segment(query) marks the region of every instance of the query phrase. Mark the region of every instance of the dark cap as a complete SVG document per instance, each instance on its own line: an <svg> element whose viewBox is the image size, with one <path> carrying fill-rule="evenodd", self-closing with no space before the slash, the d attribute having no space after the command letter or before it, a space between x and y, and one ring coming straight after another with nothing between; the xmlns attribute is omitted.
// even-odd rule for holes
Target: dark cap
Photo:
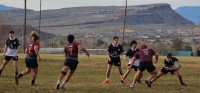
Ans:
<svg viewBox="0 0 200 93"><path fill-rule="evenodd" d="M167 56L167 58L172 58L172 54L170 53L168 53Z"/></svg>

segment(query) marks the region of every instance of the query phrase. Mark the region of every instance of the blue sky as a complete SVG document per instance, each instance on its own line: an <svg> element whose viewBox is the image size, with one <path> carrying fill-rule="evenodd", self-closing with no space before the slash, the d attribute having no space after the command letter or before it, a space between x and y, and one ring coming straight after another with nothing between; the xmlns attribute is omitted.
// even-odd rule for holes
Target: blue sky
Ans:
<svg viewBox="0 0 200 93"><path fill-rule="evenodd" d="M56 9L70 7L87 6L112 6L110 5L118 6L123 5L125 4L125 0L42 0L43 4L42 8L43 10L52 9ZM172 7L174 9L178 8L176 7L187 6L200 6L200 1L198 0L128 0L128 5L141 5L145 4L162 3L169 3ZM6 5L7 6L11 6L21 8L25 7L24 6L24 0L0 0L0 4ZM27 0L28 5L28 9L39 10L39 1L41 0Z"/></svg>

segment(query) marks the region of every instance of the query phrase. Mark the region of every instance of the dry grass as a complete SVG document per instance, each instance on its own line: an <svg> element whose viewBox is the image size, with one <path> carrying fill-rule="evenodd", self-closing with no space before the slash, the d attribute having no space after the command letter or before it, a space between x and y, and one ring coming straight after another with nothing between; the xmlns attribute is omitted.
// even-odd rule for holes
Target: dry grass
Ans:
<svg viewBox="0 0 200 93"><path fill-rule="evenodd" d="M38 78L36 81L37 86L30 86L31 78L31 74L28 75L20 79L20 85L15 85L14 80L14 71L11 62L9 63L4 71L0 77L0 93L189 93L187 92L193 93L197 93L200 86L200 71L199 66L200 68L200 61L199 63L200 58L194 57L179 57L182 63L182 67L181 71L183 78L188 85L187 87L180 86L178 78L169 74L158 79L158 81L153 84L152 88L148 88L144 82L144 80L150 75L145 71L144 76L142 79L142 84L137 85L135 88L131 89L129 86L135 73L133 70L127 79L127 84L123 85L119 85L119 76L116 67L113 67L110 79L110 83L105 85L102 83L105 78L105 76L107 65L107 56L97 55L93 55L89 58L86 58L84 55L80 56L78 69L70 81L67 85L67 89L59 90L55 90L55 85L59 73L63 64L64 56L59 54L55 54L51 55L50 54L42 55L43 61L39 63L39 71ZM23 71L25 69L24 56L26 55L21 54L19 62L19 72ZM160 70L163 62L164 57L161 57L159 60L160 63L156 64L157 70ZM123 59L122 64L123 70L125 73L127 63ZM2 56L0 59L2 62Z"/></svg>

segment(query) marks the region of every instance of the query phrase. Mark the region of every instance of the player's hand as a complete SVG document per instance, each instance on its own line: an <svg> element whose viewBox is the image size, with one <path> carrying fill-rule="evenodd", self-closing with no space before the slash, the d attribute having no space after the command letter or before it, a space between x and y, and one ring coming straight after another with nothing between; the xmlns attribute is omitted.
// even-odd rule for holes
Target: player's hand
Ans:
<svg viewBox="0 0 200 93"><path fill-rule="evenodd" d="M86 55L89 59L90 55L89 52L88 54L87 52Z"/></svg>

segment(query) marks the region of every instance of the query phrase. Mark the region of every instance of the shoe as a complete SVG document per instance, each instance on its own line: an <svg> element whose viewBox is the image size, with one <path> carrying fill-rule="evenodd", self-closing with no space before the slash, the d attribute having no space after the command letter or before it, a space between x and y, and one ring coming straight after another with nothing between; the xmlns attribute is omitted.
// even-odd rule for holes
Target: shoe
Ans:
<svg viewBox="0 0 200 93"><path fill-rule="evenodd" d="M105 84L110 82L108 81L110 80L106 80L102 82Z"/></svg>
<svg viewBox="0 0 200 93"><path fill-rule="evenodd" d="M16 85L19 85L19 79L16 75L15 80Z"/></svg>
<svg viewBox="0 0 200 93"><path fill-rule="evenodd" d="M122 80L120 80L120 84L124 84L124 81Z"/></svg>
<svg viewBox="0 0 200 93"><path fill-rule="evenodd" d="M57 91L60 87L60 84L57 84L56 87Z"/></svg>
<svg viewBox="0 0 200 93"><path fill-rule="evenodd" d="M146 83L149 88L151 87L151 83L147 80L145 80Z"/></svg>
<svg viewBox="0 0 200 93"><path fill-rule="evenodd" d="M136 86L134 85L130 85L130 88L134 88Z"/></svg>
<svg viewBox="0 0 200 93"><path fill-rule="evenodd" d="M181 86L188 86L184 83L182 83Z"/></svg>
<svg viewBox="0 0 200 93"><path fill-rule="evenodd" d="M60 86L60 89L65 89L65 87L62 83Z"/></svg>

